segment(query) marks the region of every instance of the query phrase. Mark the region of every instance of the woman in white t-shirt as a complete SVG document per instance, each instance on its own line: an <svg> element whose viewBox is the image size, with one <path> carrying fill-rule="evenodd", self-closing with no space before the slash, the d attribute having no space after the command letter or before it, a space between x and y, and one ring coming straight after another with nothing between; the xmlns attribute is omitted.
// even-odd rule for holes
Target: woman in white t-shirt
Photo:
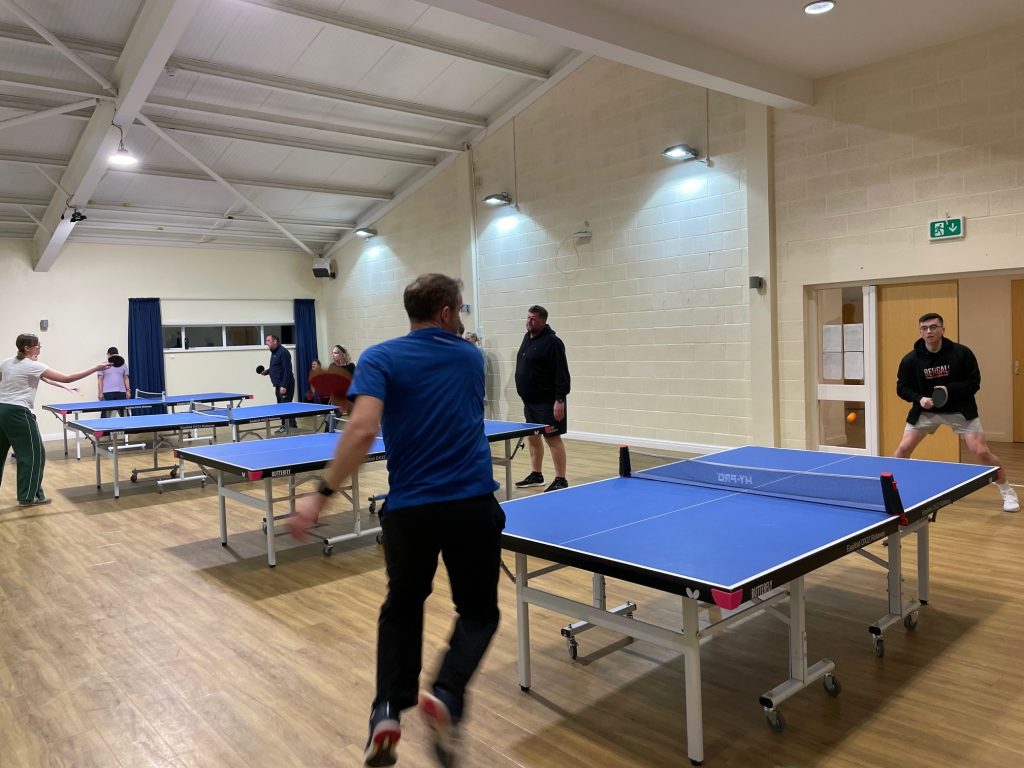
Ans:
<svg viewBox="0 0 1024 768"><path fill-rule="evenodd" d="M17 487L19 505L25 507L49 503L50 499L42 494L42 479L45 460L45 453L33 410L38 383L42 379L53 382L72 383L111 366L107 361L89 369L72 374L65 374L50 368L38 360L41 347L35 334L21 334L16 339L17 355L0 362L0 483L8 452L13 447L18 458Z"/></svg>

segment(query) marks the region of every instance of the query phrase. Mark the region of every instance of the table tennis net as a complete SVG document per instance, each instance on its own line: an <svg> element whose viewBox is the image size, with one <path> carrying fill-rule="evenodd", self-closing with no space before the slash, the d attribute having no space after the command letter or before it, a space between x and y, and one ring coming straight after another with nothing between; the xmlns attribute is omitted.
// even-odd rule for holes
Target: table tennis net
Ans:
<svg viewBox="0 0 1024 768"><path fill-rule="evenodd" d="M633 470L631 476L638 479L701 486L809 502L882 511L887 510L879 477L856 476L739 466L702 459L690 459ZM630 458L635 468L638 457L643 463L643 456L633 453Z"/></svg>

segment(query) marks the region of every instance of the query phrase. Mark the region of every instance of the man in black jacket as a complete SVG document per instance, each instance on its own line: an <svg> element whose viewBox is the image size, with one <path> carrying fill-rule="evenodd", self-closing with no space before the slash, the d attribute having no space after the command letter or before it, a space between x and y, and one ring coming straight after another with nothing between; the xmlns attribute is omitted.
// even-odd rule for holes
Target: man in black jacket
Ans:
<svg viewBox="0 0 1024 768"><path fill-rule="evenodd" d="M290 352L280 344L279 338L273 334L268 334L265 339L266 344L271 354L270 362L262 375L269 376L274 388L277 403L291 402L294 396L295 388L295 380ZM298 427L293 417L290 421L282 418L282 425L277 431L278 435L287 432L287 424L292 428Z"/></svg>
<svg viewBox="0 0 1024 768"><path fill-rule="evenodd" d="M1009 513L1021 510L1017 495L1008 482L999 459L988 447L979 417L975 394L980 389L981 377L976 357L968 347L945 339L943 319L938 313L927 313L919 318L921 338L902 360L898 369L897 394L911 405L903 438L895 453L896 457L908 459L926 435L933 434L942 423L950 426L964 441L982 464L999 467L995 481L1003 498L1003 509ZM945 387L949 397L943 405L937 407L932 399L936 387Z"/></svg>
<svg viewBox="0 0 1024 768"><path fill-rule="evenodd" d="M543 485L545 481L542 472L545 439L550 449L556 476L545 492L568 487L566 476L566 452L561 436L567 431L566 398L570 390L570 378L564 344L547 323L548 313L544 307L536 305L529 308L526 323L527 331L517 354L515 379L517 391L524 403L524 417L527 422L547 424L550 429L542 436L528 437L532 472L525 478L515 484L519 488Z"/></svg>

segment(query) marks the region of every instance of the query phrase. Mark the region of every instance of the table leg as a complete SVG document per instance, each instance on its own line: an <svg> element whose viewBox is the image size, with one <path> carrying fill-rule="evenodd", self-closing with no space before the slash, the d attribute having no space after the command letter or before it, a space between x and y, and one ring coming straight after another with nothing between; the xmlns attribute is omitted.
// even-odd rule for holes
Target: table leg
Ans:
<svg viewBox="0 0 1024 768"><path fill-rule="evenodd" d="M274 507L273 495L272 478L265 478L264 483L266 505L265 514L267 537L267 551L268 567L276 567L276 560L274 536Z"/></svg>
<svg viewBox="0 0 1024 768"><path fill-rule="evenodd" d="M111 442L112 448L113 480L114 484L114 497L115 499L119 498L119 466L118 459L119 455L118 446L118 440L112 436ZM97 456L100 454L97 446Z"/></svg>
<svg viewBox="0 0 1024 768"><path fill-rule="evenodd" d="M927 522L919 529L917 534L918 550L917 556L918 562L918 599L923 604L928 603L929 589L929 532L931 523Z"/></svg>
<svg viewBox="0 0 1024 768"><path fill-rule="evenodd" d="M528 585L529 577L527 563L527 555L520 553L515 553L515 564L516 574L515 579L518 647L517 663L521 690L526 691L530 689L531 682L529 611L529 604L524 596L524 592Z"/></svg>
<svg viewBox="0 0 1024 768"><path fill-rule="evenodd" d="M699 627L699 606L696 600L688 597L682 597L683 629L682 633L683 643L686 723L687 735L687 753L692 765L701 765L704 759L703 742L701 675Z"/></svg>
<svg viewBox="0 0 1024 768"><path fill-rule="evenodd" d="M217 480L219 504L219 519L221 540L222 546L227 546L226 504L226 498L223 493L224 484L223 471L217 469Z"/></svg>

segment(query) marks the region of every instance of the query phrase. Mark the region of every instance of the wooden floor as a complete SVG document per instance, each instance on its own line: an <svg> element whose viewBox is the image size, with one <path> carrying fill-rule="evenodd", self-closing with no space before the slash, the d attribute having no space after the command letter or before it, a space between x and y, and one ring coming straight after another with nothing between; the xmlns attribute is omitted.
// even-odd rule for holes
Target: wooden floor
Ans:
<svg viewBox="0 0 1024 768"><path fill-rule="evenodd" d="M216 489L180 488L160 495L152 486L127 486L120 501L94 489L92 460L74 461L51 443L44 487L55 498L51 506L20 510L15 502L13 464L0 491L0 766L124 766L358 766L373 689L376 615L385 587L381 552L371 539L339 548L327 559L316 545L299 546L281 534L278 568L267 569L258 512L229 504L230 547L218 544ZM758 766L961 766L1002 768L1024 765L1024 595L1024 516L1003 513L994 487L941 512L932 532L932 595L916 631L890 630L884 659L874 657L866 627L884 613L884 571L860 557L849 557L808 577L809 654L835 658L843 695L831 700L817 684L784 703L788 728L781 736L768 731L756 697L787 677L786 626L768 615L757 617L704 647L703 678L706 765L718 768ZM686 766L681 656L597 629L580 636L580 659L571 662L559 630L566 618L533 609L533 690L522 694L517 683L513 589L502 580L503 623L471 691L467 766L545 768L576 766ZM574 483L615 473L615 447L569 441L570 479ZM452 618L443 567L428 607L425 662L432 672ZM636 599L643 619L672 623L677 599L613 581L610 600ZM398 763L409 768L432 765L422 725L408 717ZM588 574L564 570L545 579L585 600L591 587ZM996 444L1013 478L1024 482L1024 448ZM383 489L383 467L370 467L363 477L367 492ZM907 545L907 584L913 586L914 545ZM526 474L525 457L518 458L515 475Z"/></svg>

